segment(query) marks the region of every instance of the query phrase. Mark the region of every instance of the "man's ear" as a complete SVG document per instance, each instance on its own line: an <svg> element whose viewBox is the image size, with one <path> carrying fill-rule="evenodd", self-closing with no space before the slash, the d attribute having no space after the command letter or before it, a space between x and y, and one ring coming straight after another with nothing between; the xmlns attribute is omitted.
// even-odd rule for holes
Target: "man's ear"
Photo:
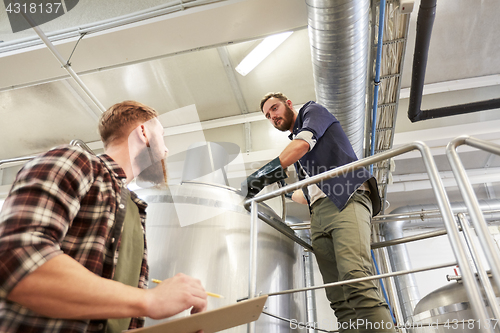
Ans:
<svg viewBox="0 0 500 333"><path fill-rule="evenodd" d="M286 103L288 107L292 108L293 104L291 100L287 99L289 100L286 100Z"/></svg>
<svg viewBox="0 0 500 333"><path fill-rule="evenodd" d="M137 138L141 141L148 147L149 147L149 141L147 132L145 127L144 124L141 124L134 129L134 133Z"/></svg>

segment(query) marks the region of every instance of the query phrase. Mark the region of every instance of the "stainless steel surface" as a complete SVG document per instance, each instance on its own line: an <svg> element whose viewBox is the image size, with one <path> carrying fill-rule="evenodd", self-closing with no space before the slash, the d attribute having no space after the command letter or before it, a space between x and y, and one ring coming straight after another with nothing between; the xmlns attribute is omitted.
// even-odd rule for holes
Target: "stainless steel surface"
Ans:
<svg viewBox="0 0 500 333"><path fill-rule="evenodd" d="M231 189L221 186L186 183L181 185L170 186L168 190L152 189L143 189L135 192L148 203L146 228L151 279L166 279L180 272L193 276L201 280L206 290L223 295L225 299L209 298L209 310L232 304L238 299L249 297L250 215L242 206L243 198ZM256 245L258 252L255 261L257 265L255 294L265 293L271 290L281 290L303 286L302 248L267 224L261 221L257 221L259 231ZM266 306L268 312L284 317L305 321L305 297L301 295L291 295L268 300ZM255 324L255 332L290 332L287 324L264 315ZM246 325L228 330L228 332L247 332ZM148 319L147 325L158 323ZM188 225L187 222L199 221Z"/></svg>
<svg viewBox="0 0 500 333"><path fill-rule="evenodd" d="M500 285L500 254L489 232L483 215L480 209L478 200L468 179L467 175L456 150L458 146L466 144L489 152L495 154L500 155L500 146L484 141L467 136L460 136L450 142L447 146L446 153L456 179L458 185L467 207L472 221L488 262L491 268L493 277L497 285Z"/></svg>
<svg viewBox="0 0 500 333"><path fill-rule="evenodd" d="M29 156L25 157L15 158L10 159L0 160L0 169L4 167L1 166L4 164L16 164L22 162L26 163L24 162L31 160L37 156Z"/></svg>
<svg viewBox="0 0 500 333"><path fill-rule="evenodd" d="M447 234L447 230L441 230L403 238L403 230L406 229L427 226L434 226L443 225L443 221L441 213L437 204L427 204L425 205L411 205L397 208L390 214L383 216L378 216L374 218L374 223L380 223L385 222L382 229L387 242L376 244L371 244L377 247L395 244L387 248L394 271L407 269L411 269L411 265L408 252L405 245L399 243ZM405 321L413 314L413 310L420 299L417 283L413 275L395 277L398 292L397 293L404 313ZM481 200L480 205L481 209L488 211L488 220L498 220L500 216L496 211L500 208L500 200L493 199L491 200ZM454 214L468 210L463 202L455 202L450 204Z"/></svg>
<svg viewBox="0 0 500 333"><path fill-rule="evenodd" d="M252 202L251 207L250 232L250 255L249 260L250 264L249 273L249 291L248 296L250 299L256 297L257 271L257 259L258 249L257 245L258 237L258 206L257 202Z"/></svg>
<svg viewBox="0 0 500 333"><path fill-rule="evenodd" d="M81 140L77 139L70 141L70 145L77 146L81 147L82 148L88 152L95 155L94 151L84 142Z"/></svg>
<svg viewBox="0 0 500 333"><path fill-rule="evenodd" d="M313 252L313 249L311 245L310 239L304 239L304 237L300 237L294 230L301 230L310 229L310 227L301 229L299 228L292 228L285 223L283 221L269 206L260 204L258 214L258 218L277 230L309 251Z"/></svg>
<svg viewBox="0 0 500 333"><path fill-rule="evenodd" d="M365 115L365 96L367 75L369 16L370 0L360 0L356 1L346 0L335 1L329 0L306 0L308 14L309 36L310 41L317 102L325 106L339 120L351 143L356 154L360 159L363 155L363 143Z"/></svg>
<svg viewBox="0 0 500 333"><path fill-rule="evenodd" d="M411 205L400 207L395 210L390 214L377 216L372 219L372 223L376 224L398 222L404 221L403 229L408 229L424 227L436 227L443 224L441 213L436 204L423 204L419 205ZM487 200L478 200L480 208L487 221L496 221L500 220L500 199L489 199ZM454 215L455 214L462 213L467 214L467 208L464 202L452 202L450 204Z"/></svg>
<svg viewBox="0 0 500 333"><path fill-rule="evenodd" d="M486 309L481 297L479 287L474 277L468 264L468 261L455 224L453 215L448 198L436 167L431 153L429 147L422 147L421 151L424 162L439 206L441 210L446 229L448 233L448 237L454 253L463 275L463 280L472 308L478 319L482 322L486 322L488 317Z"/></svg>
<svg viewBox="0 0 500 333"><path fill-rule="evenodd" d="M317 319L316 300L315 293L311 291L306 291L306 313L307 323L318 323ZM312 286L314 279L314 272L312 254L310 253L304 253L303 257L304 263L304 284L306 288ZM314 333L314 330L312 328L308 328L308 333Z"/></svg>
<svg viewBox="0 0 500 333"><path fill-rule="evenodd" d="M447 285L436 290L427 295L417 304L411 327L418 327L412 331L416 333L434 332L438 333L445 332L483 332L488 330L488 323L490 327L495 326L498 331L498 317L493 317L492 320L486 322L477 320L468 300L468 295L462 283L452 282ZM433 324L429 327L419 327L422 324ZM496 295L499 295L498 288L495 288ZM448 322L449 326L444 325ZM438 322L441 326L436 325ZM496 301L498 304L498 297Z"/></svg>
<svg viewBox="0 0 500 333"><path fill-rule="evenodd" d="M500 318L500 310L496 301L496 296L483 264L482 264L480 256L479 258L479 253L472 239L471 231L469 226L468 221L462 213L459 213L457 217L460 225L462 228L463 234L470 252L475 268L484 292L489 306L493 314L493 318Z"/></svg>
<svg viewBox="0 0 500 333"><path fill-rule="evenodd" d="M446 235L447 231L445 229L441 229L443 230L440 230L429 232L419 234L411 236L405 237L400 238L388 241L377 242L371 244L371 248L374 249L391 246L405 243L420 240L431 238L439 236Z"/></svg>

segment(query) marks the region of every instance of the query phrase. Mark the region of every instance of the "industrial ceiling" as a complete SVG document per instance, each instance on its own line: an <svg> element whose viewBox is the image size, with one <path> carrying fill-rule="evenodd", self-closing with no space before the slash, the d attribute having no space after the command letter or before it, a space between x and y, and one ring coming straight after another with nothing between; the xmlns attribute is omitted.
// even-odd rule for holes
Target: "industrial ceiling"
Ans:
<svg viewBox="0 0 500 333"><path fill-rule="evenodd" d="M297 105L316 99L306 2L301 0L152 1L80 0L77 6L59 18L40 26L46 34L56 36L63 29L76 31L76 36L53 41L58 51L68 60L78 41L80 29L101 21L150 10L159 6L170 8L167 13L136 22L86 34L78 44L71 58L71 66L94 95L106 108L117 102L133 99L154 107L160 113L171 158L170 178L173 182L181 178L176 163L189 146L198 141L232 142L241 147L246 167L229 171L229 184L237 188L245 176L279 154L288 141L286 134L276 131L261 115L258 108L260 98L269 91L282 91ZM31 29L13 34L4 8L0 8L0 115L0 160L33 155L80 138L98 152L103 151L95 125L100 111L73 81L45 46L33 39L36 35ZM498 37L500 4L497 0L438 0L426 74L422 110L497 98L500 94L500 41ZM463 201L450 175L450 167L444 154L446 144L455 137L466 134L500 144L500 115L498 109L412 123L407 119L408 101L415 41L416 21L420 1L416 0L410 15L406 47L404 54L393 147L419 140L429 144L441 172L451 201ZM434 202L434 197L417 152L395 158L392 181L387 190L388 210L404 205ZM479 199L495 198L499 192L500 158L474 149L461 148L460 152ZM247 76L238 75L233 69L264 37L286 31L295 32ZM0 165L0 197L5 196L21 164ZM307 208L290 204L289 213L307 220ZM399 1L389 1L394 11L399 10ZM371 1L371 9L377 8L379 1ZM367 110L372 102L367 97ZM377 29L371 20L371 29Z"/></svg>

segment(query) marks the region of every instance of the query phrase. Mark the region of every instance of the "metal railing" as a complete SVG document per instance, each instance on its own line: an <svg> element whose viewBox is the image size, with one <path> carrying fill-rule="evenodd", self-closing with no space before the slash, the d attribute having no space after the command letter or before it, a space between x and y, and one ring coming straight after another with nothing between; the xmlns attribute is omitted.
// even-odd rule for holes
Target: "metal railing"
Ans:
<svg viewBox="0 0 500 333"><path fill-rule="evenodd" d="M249 284L249 298L256 298L257 282L257 266L258 212L258 203L321 181L325 179L329 179L384 160L415 150L420 152L440 209L453 252L462 271L463 281L471 306L478 319L482 322L487 322L489 317L481 296L479 286L469 265L463 244L460 239L458 227L455 223L450 203L446 193L430 150L424 142L415 142L410 144L374 155L345 165L323 173L286 186L274 191L250 199L245 202L245 207L250 206L251 218L250 251ZM355 282L394 276L451 266L457 263L448 263L443 265L438 265L417 269L381 274L359 279L355 279L306 288L269 293L268 295L278 295L323 288ZM250 324L248 332L254 332L255 326ZM486 330L492 332L491 328Z"/></svg>
<svg viewBox="0 0 500 333"><path fill-rule="evenodd" d="M483 213L479 207L479 203L468 178L462 163L456 151L460 145L467 145L493 154L500 155L500 146L496 144L488 142L468 136L460 136L451 141L446 148L446 154L450 163L454 175L463 198L469 212L469 214L479 239L489 265L490 265L493 278L499 288L500 286L500 254L498 248L494 245L494 241L489 232Z"/></svg>

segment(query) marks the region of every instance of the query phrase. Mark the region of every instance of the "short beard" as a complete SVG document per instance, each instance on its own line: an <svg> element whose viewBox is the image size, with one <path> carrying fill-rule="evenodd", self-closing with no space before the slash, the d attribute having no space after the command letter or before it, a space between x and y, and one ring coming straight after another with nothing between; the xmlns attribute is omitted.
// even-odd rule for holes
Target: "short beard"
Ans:
<svg viewBox="0 0 500 333"><path fill-rule="evenodd" d="M165 187L168 185L167 180L167 176L166 163L165 159L161 159L154 162L148 167L141 171L141 172L137 177L136 181L137 185L143 188L148 188L153 186L160 187ZM146 148L149 150L151 148Z"/></svg>
<svg viewBox="0 0 500 333"><path fill-rule="evenodd" d="M293 124L294 113L290 107L285 103L283 103L285 107L285 111L284 116L282 119L283 120L281 124L281 125L276 126L275 124L275 128L283 132L289 131Z"/></svg>

